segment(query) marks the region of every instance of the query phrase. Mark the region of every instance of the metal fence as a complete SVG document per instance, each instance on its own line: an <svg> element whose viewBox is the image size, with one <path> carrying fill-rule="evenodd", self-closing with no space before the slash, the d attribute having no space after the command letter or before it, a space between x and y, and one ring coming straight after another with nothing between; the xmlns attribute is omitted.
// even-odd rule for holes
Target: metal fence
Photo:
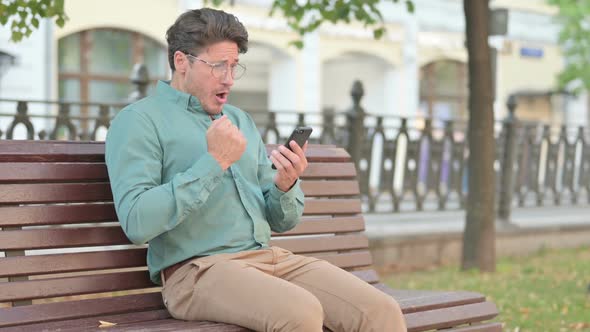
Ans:
<svg viewBox="0 0 590 332"><path fill-rule="evenodd" d="M463 121L440 121L432 119L401 117L366 113L361 106L363 91L361 83L356 81L352 90L352 107L345 111L337 112L333 110L311 113L294 112L250 111L266 143L282 142L295 125L311 125L315 130L310 142L335 144L346 148L353 157L357 166L362 194L367 212L396 212L400 211L461 209L464 205L469 181L467 166L469 151L466 140L467 124ZM517 106L514 98L508 103L509 115L505 120L495 122L496 156L494 164L499 217L508 219L511 206L534 206L590 203L590 142L587 129L566 127L553 128L546 124L521 122L516 119ZM110 121L125 104L76 103L55 101L0 100L0 139L40 139L101 140L105 137ZM137 88L133 100L145 96L145 87L136 82ZM28 112L31 107L44 109L43 114ZM76 115L71 114L72 109L76 109Z"/></svg>

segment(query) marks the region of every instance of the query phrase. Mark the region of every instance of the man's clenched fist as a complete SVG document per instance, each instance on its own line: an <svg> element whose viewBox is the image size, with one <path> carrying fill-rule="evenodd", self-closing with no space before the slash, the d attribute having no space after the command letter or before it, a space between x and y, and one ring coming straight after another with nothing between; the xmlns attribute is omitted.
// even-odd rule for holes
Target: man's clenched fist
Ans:
<svg viewBox="0 0 590 332"><path fill-rule="evenodd" d="M241 132L231 121L225 114L222 117L214 121L207 131L206 135L208 148L208 152L215 158L222 168L224 170L239 159L245 150L247 141Z"/></svg>

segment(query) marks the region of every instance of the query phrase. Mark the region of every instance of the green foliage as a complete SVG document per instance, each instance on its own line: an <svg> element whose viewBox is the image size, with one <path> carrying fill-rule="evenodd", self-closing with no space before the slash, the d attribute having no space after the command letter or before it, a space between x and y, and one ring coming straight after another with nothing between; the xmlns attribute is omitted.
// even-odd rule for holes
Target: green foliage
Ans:
<svg viewBox="0 0 590 332"><path fill-rule="evenodd" d="M393 273L390 278L385 279L387 284L394 289L451 290L463 290L479 292L485 295L499 307L500 315L494 320L505 323L503 331L518 331L522 332L545 331L590 331L590 294L588 290L590 271L590 251L587 246L576 249L544 249L533 255L526 257L503 259L498 263L497 270L494 274L482 273L473 270L460 272L457 267L447 267L424 272L402 273Z"/></svg>
<svg viewBox="0 0 590 332"><path fill-rule="evenodd" d="M562 26L559 38L567 63L566 67L559 77L559 83L561 89L567 87L571 89L570 83L574 83L574 92L578 92L582 90L590 90L590 0L547 0L549 4L557 6L559 9L558 19Z"/></svg>
<svg viewBox="0 0 590 332"><path fill-rule="evenodd" d="M335 23L344 23L348 24L354 21L359 22L365 26L373 28L373 34L375 39L379 39L385 34L386 30L381 12L377 7L381 0L274 0L271 7L269 15L273 15L279 11L287 20L288 26L301 37L308 33L315 31L325 22ZM218 6L224 3L234 4L234 0L205 0L205 3L212 2L214 6ZM407 11L411 13L415 10L413 0L402 0L405 2ZM303 41L297 40L290 43L298 48L303 48ZM401 0L388 0L395 3Z"/></svg>
<svg viewBox="0 0 590 332"><path fill-rule="evenodd" d="M278 11L285 17L290 28L302 37L306 34L315 31L325 22L335 23L350 23L355 20L367 27L373 28L374 38L379 39L386 33L382 14L377 6L382 0L274 0L269 14L271 16ZM11 22L10 26L12 34L11 40L17 42L30 35L34 29L38 29L41 18L54 18L57 25L63 27L67 18L64 12L64 0L0 0L0 22L3 26ZM226 3L233 5L236 0L205 0L205 4L211 2L216 6ZM408 11L413 12L415 8L412 0L403 0ZM298 48L303 48L303 43L300 39L290 43ZM387 0L395 3L401 0Z"/></svg>
<svg viewBox="0 0 590 332"><path fill-rule="evenodd" d="M5 26L10 22L11 36L11 40L15 42L19 42L25 37L30 36L34 29L38 29L41 19L46 18L55 19L55 23L62 28L67 18L64 12L64 0L0 0L0 25Z"/></svg>

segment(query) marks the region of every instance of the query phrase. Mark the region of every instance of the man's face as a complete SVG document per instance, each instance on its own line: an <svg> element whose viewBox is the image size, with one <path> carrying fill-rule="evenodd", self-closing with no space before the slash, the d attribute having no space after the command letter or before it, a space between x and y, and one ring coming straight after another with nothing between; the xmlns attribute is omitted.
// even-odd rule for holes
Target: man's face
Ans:
<svg viewBox="0 0 590 332"><path fill-rule="evenodd" d="M230 69L238 63L238 47L236 43L231 41L222 41L208 46L205 51L195 55L198 59L193 58L189 55L186 56L192 61L187 70L184 84L188 93L198 98L205 111L210 114L219 114L227 100L231 88L234 82ZM219 75L223 70L221 69L225 68L225 75ZM206 61L207 63L197 60L199 59ZM215 69L210 65L214 65Z"/></svg>

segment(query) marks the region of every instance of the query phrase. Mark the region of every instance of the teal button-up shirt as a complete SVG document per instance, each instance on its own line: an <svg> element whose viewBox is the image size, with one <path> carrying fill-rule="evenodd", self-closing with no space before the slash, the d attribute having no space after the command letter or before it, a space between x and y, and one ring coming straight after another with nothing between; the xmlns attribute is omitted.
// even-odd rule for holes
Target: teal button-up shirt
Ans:
<svg viewBox="0 0 590 332"><path fill-rule="evenodd" d="M275 172L272 168L260 135L251 117L245 112L230 105L223 106L223 112L240 130L247 140L246 150L240 159L224 172L207 150L206 132L212 121L195 97L172 88L169 83L160 81L154 94L123 109L112 122L106 141L106 161L117 214L123 229L129 239L136 244L149 243L147 261L151 279L161 285L160 270L191 257L235 252L268 247L271 231L283 232L295 227L303 211L304 197L298 182L287 192L283 192L274 185L273 179Z"/></svg>

